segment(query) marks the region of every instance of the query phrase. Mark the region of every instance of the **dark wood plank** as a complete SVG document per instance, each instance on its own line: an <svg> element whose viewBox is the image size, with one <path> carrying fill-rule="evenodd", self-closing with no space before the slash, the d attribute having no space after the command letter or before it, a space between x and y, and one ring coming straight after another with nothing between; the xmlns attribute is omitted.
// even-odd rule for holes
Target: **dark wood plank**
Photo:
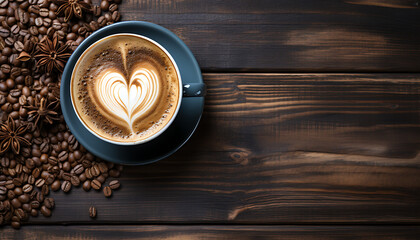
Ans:
<svg viewBox="0 0 420 240"><path fill-rule="evenodd" d="M348 71L352 72L365 71L411 71L418 72L420 68L420 36L419 32L420 12L416 0L327 0L323 1L301 0L290 1L278 0L249 0L227 1L189 0L166 1L148 0L124 0L121 9L123 20L142 20L154 22L170 29L183 39L192 50L204 71L285 71L289 72L302 71Z"/></svg>
<svg viewBox="0 0 420 240"><path fill-rule="evenodd" d="M81 239L85 240L96 239L176 239L184 240L187 239L227 239L225 240L238 239L244 240L251 239L274 239L295 240L299 239L312 240L321 240L340 239L344 240L357 239L387 239L410 240L418 239L420 228L417 226L312 226L222 226L173 226L169 225L129 226L117 226L119 225L101 226L96 225L90 226L79 226L24 226L22 230L17 231L9 227L4 229L0 232L0 236L2 240L13 239Z"/></svg>
<svg viewBox="0 0 420 240"><path fill-rule="evenodd" d="M180 151L171 157L155 164L137 167L127 167L122 178L122 189L116 192L111 199L106 199L101 192L84 193L82 189L76 189L69 194L56 194L56 208L52 218L34 218L34 223L190 223L364 223L420 223L420 113L420 75L396 74L204 74L205 81L208 85L208 95L203 119L196 133ZM97 206L99 215L96 221L92 221L87 214L90 205Z"/></svg>

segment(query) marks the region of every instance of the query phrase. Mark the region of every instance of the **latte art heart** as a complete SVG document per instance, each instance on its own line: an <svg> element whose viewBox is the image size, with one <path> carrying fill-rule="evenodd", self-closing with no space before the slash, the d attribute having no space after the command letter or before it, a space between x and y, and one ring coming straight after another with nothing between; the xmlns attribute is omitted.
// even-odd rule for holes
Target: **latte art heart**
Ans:
<svg viewBox="0 0 420 240"><path fill-rule="evenodd" d="M158 75L149 69L140 68L133 72L129 80L127 80L121 73L109 71L104 73L102 77L97 79L97 83L95 87L95 92L103 107L116 116L125 120L132 131L133 131L132 125L134 121L152 108L156 102L159 96L159 82Z"/></svg>

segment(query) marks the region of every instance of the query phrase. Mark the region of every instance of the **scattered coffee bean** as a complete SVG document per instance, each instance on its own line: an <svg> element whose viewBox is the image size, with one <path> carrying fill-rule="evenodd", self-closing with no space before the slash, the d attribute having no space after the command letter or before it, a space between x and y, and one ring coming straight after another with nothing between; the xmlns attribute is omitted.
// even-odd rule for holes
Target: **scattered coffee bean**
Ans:
<svg viewBox="0 0 420 240"><path fill-rule="evenodd" d="M91 188L91 184L90 180L86 180L83 184L82 186L85 191L89 191Z"/></svg>
<svg viewBox="0 0 420 240"><path fill-rule="evenodd" d="M110 187L109 186L105 186L107 187L104 187L103 192L106 197L110 197L112 195L112 191Z"/></svg>
<svg viewBox="0 0 420 240"><path fill-rule="evenodd" d="M91 187L95 189L95 190L99 190L101 188L101 184L98 180L94 179L93 181L92 179L91 186Z"/></svg>
<svg viewBox="0 0 420 240"><path fill-rule="evenodd" d="M119 180L113 180L109 183L109 187L114 190L119 188L120 187L120 183Z"/></svg>
<svg viewBox="0 0 420 240"><path fill-rule="evenodd" d="M92 205L89 209L89 215L91 218L95 218L97 215L97 211L95 207L93 206Z"/></svg>
<svg viewBox="0 0 420 240"><path fill-rule="evenodd" d="M71 189L71 183L68 181L64 181L61 186L62 191L65 192L69 192Z"/></svg>
<svg viewBox="0 0 420 240"><path fill-rule="evenodd" d="M41 207L41 213L46 217L50 217L51 215L51 211L52 210L48 209L45 205Z"/></svg>

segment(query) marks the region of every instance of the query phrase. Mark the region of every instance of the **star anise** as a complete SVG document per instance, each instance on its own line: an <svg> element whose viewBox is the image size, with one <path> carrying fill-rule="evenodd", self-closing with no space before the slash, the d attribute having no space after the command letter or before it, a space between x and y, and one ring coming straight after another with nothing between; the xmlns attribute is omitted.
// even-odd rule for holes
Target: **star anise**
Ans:
<svg viewBox="0 0 420 240"><path fill-rule="evenodd" d="M55 0L54 2L58 5L60 6L55 14L59 15L64 12L65 18L65 22L69 21L73 16L75 16L81 20L83 11L91 11L92 7L91 4L86 3L82 0Z"/></svg>
<svg viewBox="0 0 420 240"><path fill-rule="evenodd" d="M6 151L10 148L12 149L15 154L19 154L20 150L20 145L22 144L27 146L31 144L29 141L22 136L26 131L28 129L28 125L21 125L17 127L14 120L9 116L7 121L4 123L0 125L0 153L4 153Z"/></svg>
<svg viewBox="0 0 420 240"><path fill-rule="evenodd" d="M67 43L61 46L57 36L55 36L52 42L49 38L44 38L38 45L38 49L37 53L39 53L34 57L38 60L37 63L37 67L45 66L46 72L51 73L55 69L61 72L63 71L66 61L70 56L70 53L66 53L68 47Z"/></svg>
<svg viewBox="0 0 420 240"><path fill-rule="evenodd" d="M33 121L36 126L41 118L43 123L44 122L51 124L53 123L53 120L57 120L59 119L58 114L56 111L52 110L54 106L54 104L50 103L51 104L47 104L47 99L43 97L41 98L36 96L34 105L26 106L26 108L30 110L28 113L28 121Z"/></svg>

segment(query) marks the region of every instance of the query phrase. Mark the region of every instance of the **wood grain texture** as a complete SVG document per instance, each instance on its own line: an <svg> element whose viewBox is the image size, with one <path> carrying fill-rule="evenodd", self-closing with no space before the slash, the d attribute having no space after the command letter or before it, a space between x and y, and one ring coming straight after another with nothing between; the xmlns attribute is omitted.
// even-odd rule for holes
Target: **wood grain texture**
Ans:
<svg viewBox="0 0 420 240"><path fill-rule="evenodd" d="M419 109L420 75L400 74L204 74L208 92L203 119L196 133L184 147L170 158L147 166L127 167L122 177L122 189L114 193L112 199L106 199L101 192L92 191L88 193L76 188L69 194L55 194L56 208L52 218L34 218L32 223L200 223L213 224L236 223L260 224L368 223L420 223L420 138ZM93 222L88 215L88 209L92 204L98 208L98 218Z"/></svg>
<svg viewBox="0 0 420 240"><path fill-rule="evenodd" d="M278 0L248 0L226 1L188 0L163 1L151 0L124 0L121 9L123 20L141 20L153 22L168 28L179 36L191 49L204 71L272 71L294 72L299 71L320 72L331 71L354 72L367 71L394 72L407 71L418 72L420 68L420 35L418 30L420 22L420 10L416 0L327 0L323 1L301 0L292 1Z"/></svg>
<svg viewBox="0 0 420 240"><path fill-rule="evenodd" d="M201 239L211 239L226 240L239 239L243 240L254 239L264 240L265 239L272 239L295 240L301 239L308 240L321 240L340 239L344 240L365 239L387 239L410 240L417 240L419 235L420 231L418 226L398 226L394 227L374 226L251 226L196 226L198 225L188 226L153 225L145 226L118 226L113 225L103 226L94 225L92 226L24 226L24 230L18 231L6 227L0 234L1 240L14 239L23 239L27 240L40 239L74 240L75 239L91 240L100 239L155 239L164 240L174 239L178 240Z"/></svg>

